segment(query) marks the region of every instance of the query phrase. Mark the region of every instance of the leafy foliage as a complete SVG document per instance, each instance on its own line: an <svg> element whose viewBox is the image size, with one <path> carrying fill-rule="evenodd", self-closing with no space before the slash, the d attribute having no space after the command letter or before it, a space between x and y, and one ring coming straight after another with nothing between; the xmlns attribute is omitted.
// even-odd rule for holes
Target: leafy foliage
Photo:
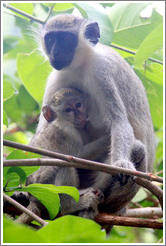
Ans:
<svg viewBox="0 0 166 246"><path fill-rule="evenodd" d="M52 8L52 16L61 13L75 13L98 22L101 30L101 42L109 46L111 44L133 68L142 81L146 91L149 102L151 113L156 135L157 144L156 159L154 167L154 172L161 172L163 168L163 100L163 78L162 55L163 31L162 33L163 18L156 10L152 8L152 4L147 2L131 3L124 2L108 3L87 3L83 2L71 3L11 3L12 6L26 13L34 16L44 21L47 19L50 8ZM3 92L4 109L3 114L3 121L4 139L27 144L33 135L37 124L47 77L52 69L48 62L36 51L36 43L33 38L30 30L34 28L36 31L36 23L32 23L29 19L6 8L3 15L4 21L3 49L4 57L3 67L4 69ZM105 233L98 224L93 221L73 216L65 216L49 222L49 224L40 230L36 231L23 225L18 224L4 217L4 243L137 243L156 243L162 236L161 231L155 230L141 229L121 227L113 227L110 238L105 238ZM25 177L36 171L39 167L27 167L15 168L5 167L3 171L4 186L9 189L13 187L13 192L6 192L10 195L16 190L28 191L35 196L45 205L49 212L51 219L53 219L59 211L60 207L58 194L65 193L71 196L78 202L79 196L78 191L73 187L57 187L50 185L35 184L27 186L21 185L25 183ZM37 158L40 156L14 149L5 146L4 153L7 159L18 159ZM143 206L151 206L153 203L147 199L145 190L141 188L132 202L139 203ZM151 15L147 14L146 18L142 13L150 6L152 10ZM157 62L149 60L149 57L159 60Z"/></svg>

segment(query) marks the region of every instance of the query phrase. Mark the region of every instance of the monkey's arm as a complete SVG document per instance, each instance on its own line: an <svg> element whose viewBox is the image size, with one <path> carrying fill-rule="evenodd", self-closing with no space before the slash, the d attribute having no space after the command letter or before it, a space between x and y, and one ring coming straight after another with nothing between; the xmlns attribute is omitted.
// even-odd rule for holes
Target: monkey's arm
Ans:
<svg viewBox="0 0 166 246"><path fill-rule="evenodd" d="M107 152L107 148L109 141L108 137L106 136L102 136L104 137L101 137L96 140L89 143L84 146L83 145L83 150L77 155L81 158L92 160L96 160L100 158L101 156Z"/></svg>

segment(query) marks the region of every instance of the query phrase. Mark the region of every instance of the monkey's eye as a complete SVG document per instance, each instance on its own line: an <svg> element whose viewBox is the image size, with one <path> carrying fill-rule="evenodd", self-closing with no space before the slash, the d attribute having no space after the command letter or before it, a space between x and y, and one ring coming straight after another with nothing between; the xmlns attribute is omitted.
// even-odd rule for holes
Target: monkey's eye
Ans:
<svg viewBox="0 0 166 246"><path fill-rule="evenodd" d="M68 107L68 108L65 109L65 112L69 113L70 111L71 113L72 109Z"/></svg>
<svg viewBox="0 0 166 246"><path fill-rule="evenodd" d="M80 102L76 104L76 108L80 108L82 105Z"/></svg>

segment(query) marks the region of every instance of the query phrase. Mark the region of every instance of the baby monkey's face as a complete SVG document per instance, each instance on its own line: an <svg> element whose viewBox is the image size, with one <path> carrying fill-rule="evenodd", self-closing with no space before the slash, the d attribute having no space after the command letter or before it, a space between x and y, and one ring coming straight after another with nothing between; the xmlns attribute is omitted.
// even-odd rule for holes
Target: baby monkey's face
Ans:
<svg viewBox="0 0 166 246"><path fill-rule="evenodd" d="M73 96L72 98L68 98L64 100L59 104L61 105L55 106L53 102L49 105L44 106L42 110L43 114L43 115L48 122L51 122L57 119L59 119L59 121L68 122L72 123L76 128L84 128L88 120L88 112L87 107L88 109L87 103L84 96Z"/></svg>
<svg viewBox="0 0 166 246"><path fill-rule="evenodd" d="M65 121L72 123L76 128L84 128L88 120L87 104L84 98L84 97L79 96L74 98L66 100L63 105L61 109L61 113L59 110L59 112Z"/></svg>

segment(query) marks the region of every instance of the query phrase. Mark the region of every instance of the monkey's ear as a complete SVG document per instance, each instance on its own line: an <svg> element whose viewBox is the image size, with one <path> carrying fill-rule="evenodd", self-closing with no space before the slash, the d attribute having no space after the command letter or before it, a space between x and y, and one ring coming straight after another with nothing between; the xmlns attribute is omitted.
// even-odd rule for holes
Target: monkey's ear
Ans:
<svg viewBox="0 0 166 246"><path fill-rule="evenodd" d="M97 22L92 22L86 26L86 29L84 34L85 38L89 40L91 43L96 44L98 43L100 36L100 32L99 27Z"/></svg>
<svg viewBox="0 0 166 246"><path fill-rule="evenodd" d="M56 113L52 110L50 106L46 105L42 108L43 115L48 122L51 122L56 119Z"/></svg>

